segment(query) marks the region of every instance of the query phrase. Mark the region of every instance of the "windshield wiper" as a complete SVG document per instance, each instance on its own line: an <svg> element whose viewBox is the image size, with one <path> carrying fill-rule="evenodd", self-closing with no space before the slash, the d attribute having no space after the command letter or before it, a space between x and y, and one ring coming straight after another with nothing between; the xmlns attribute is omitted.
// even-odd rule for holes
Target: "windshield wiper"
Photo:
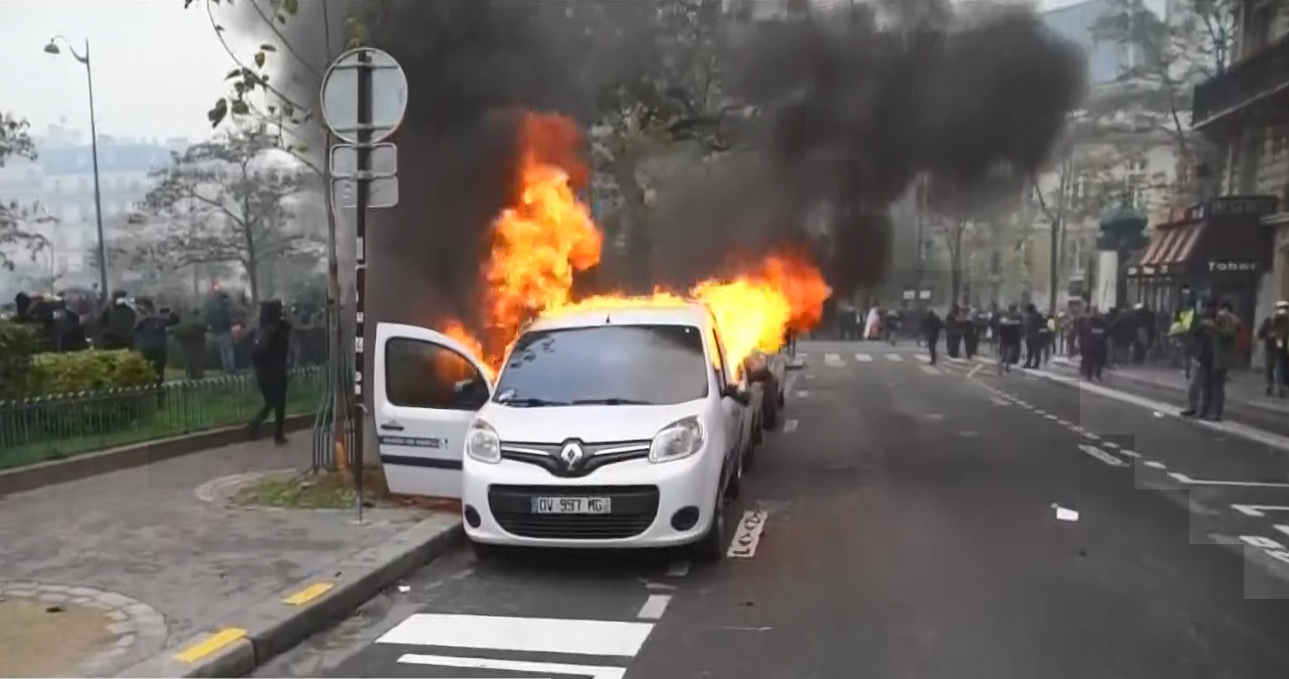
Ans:
<svg viewBox="0 0 1289 679"><path fill-rule="evenodd" d="M572 405L608 405L612 406L623 405L657 405L655 402L623 398L602 398L600 399L581 399L572 401Z"/></svg>
<svg viewBox="0 0 1289 679"><path fill-rule="evenodd" d="M514 398L498 401L499 404L508 406L519 407L541 407L564 406L571 405L563 401L556 401L529 397L527 398Z"/></svg>

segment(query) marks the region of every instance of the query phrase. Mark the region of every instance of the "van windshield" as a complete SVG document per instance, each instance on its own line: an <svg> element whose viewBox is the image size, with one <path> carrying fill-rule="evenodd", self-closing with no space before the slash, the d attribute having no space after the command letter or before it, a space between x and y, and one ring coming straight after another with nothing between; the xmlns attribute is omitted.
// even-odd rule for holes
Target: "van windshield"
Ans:
<svg viewBox="0 0 1289 679"><path fill-rule="evenodd" d="M564 405L669 405L700 399L708 395L707 367L700 329L692 326L672 325L606 325L533 331L522 336L517 342L500 376L495 393L495 402L516 407L534 407Z"/></svg>

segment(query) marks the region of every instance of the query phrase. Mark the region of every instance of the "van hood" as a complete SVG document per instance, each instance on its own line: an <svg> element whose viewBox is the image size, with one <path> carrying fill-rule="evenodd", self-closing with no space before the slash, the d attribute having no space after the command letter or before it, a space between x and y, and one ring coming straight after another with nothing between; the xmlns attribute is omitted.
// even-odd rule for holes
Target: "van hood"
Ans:
<svg viewBox="0 0 1289 679"><path fill-rule="evenodd" d="M479 413L479 417L493 427L502 441L515 442L560 444L569 439L578 439L585 443L599 443L652 440L659 430L682 418L699 414L701 401L662 406L653 405L537 407L510 407L490 401Z"/></svg>

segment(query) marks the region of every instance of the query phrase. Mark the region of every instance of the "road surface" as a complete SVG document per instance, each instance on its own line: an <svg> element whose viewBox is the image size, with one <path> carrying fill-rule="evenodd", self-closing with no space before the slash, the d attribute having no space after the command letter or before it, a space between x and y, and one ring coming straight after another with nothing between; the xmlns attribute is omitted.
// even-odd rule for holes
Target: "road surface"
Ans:
<svg viewBox="0 0 1289 679"><path fill-rule="evenodd" d="M743 534L728 536L746 554L709 567L690 566L679 554L520 554L503 561L478 563L465 550L432 564L363 608L356 616L262 668L259 676L410 677L508 677L844 679L1253 679L1289 678L1289 492L1289 467L1282 451L1153 412L1148 403L1080 389L1077 382L1019 372L1004 376L961 362L929 366L916 348L875 343L801 342L806 367L794 373L784 425L768 437L734 511L751 518Z"/></svg>

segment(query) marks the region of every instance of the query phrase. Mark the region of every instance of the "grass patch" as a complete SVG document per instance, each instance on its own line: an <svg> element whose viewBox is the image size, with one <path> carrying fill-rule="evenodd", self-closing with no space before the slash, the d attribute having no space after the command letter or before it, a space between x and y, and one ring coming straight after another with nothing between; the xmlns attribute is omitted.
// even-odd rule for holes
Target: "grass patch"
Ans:
<svg viewBox="0 0 1289 679"><path fill-rule="evenodd" d="M335 472L324 472L319 474L305 473L289 476L265 476L238 491L234 496L234 501L237 505L292 509L352 509L356 503L356 493L351 479L348 475ZM385 494L385 483L379 466L369 466L364 469L364 498L366 507L382 502Z"/></svg>

